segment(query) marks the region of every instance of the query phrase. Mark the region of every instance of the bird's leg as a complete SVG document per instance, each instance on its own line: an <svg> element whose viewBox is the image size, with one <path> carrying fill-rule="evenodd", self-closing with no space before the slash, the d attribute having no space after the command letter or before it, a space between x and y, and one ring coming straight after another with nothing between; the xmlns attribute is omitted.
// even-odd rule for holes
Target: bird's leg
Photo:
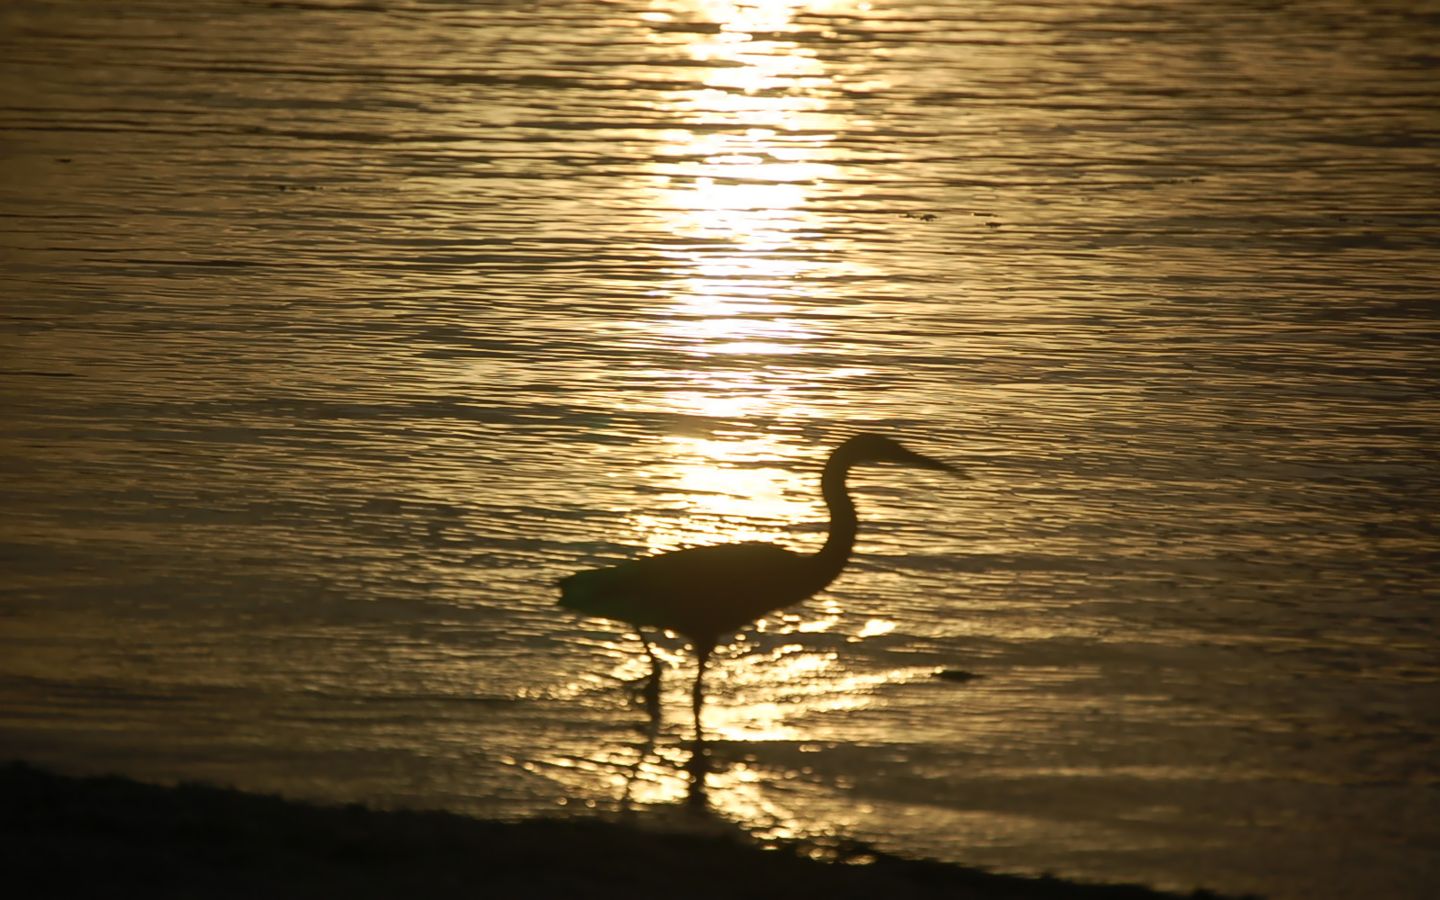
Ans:
<svg viewBox="0 0 1440 900"><path fill-rule="evenodd" d="M708 761L701 721L701 711L703 699L703 678L709 659L714 647L714 641L697 641L693 644L698 663L692 698L695 729L695 736L691 751L691 756L687 767L691 780L686 802L693 808L702 809L707 805L706 778L708 771Z"/></svg>
<svg viewBox="0 0 1440 900"><path fill-rule="evenodd" d="M706 779L709 767L707 751L702 741L695 741L691 747L691 755L686 765L686 771L690 778L686 799L686 806L693 810L705 810L708 806L708 797Z"/></svg>
<svg viewBox="0 0 1440 900"><path fill-rule="evenodd" d="M697 641L694 648L698 664L692 695L692 705L697 745L703 743L704 737L701 721L701 709L703 701L703 677L711 654L714 648L714 641Z"/></svg>
<svg viewBox="0 0 1440 900"><path fill-rule="evenodd" d="M646 708L653 721L658 722L660 709L661 665L651 643L642 630L637 628L637 633L652 664L650 676L644 689L644 697Z"/></svg>

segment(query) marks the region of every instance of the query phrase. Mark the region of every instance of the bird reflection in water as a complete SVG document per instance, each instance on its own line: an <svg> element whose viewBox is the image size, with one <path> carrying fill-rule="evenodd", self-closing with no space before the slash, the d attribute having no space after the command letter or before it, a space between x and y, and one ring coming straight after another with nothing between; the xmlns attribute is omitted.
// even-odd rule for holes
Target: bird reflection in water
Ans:
<svg viewBox="0 0 1440 900"><path fill-rule="evenodd" d="M641 778L645 765L655 751L662 721L662 710L659 702L660 670L656 665L647 676L643 695L647 721L643 728L643 737L634 761L626 772L624 790L618 805L623 812L629 812L635 785ZM708 813L706 779L709 769L709 753L702 733L697 732L691 742L685 768L687 783L684 806L692 812Z"/></svg>
<svg viewBox="0 0 1440 900"><path fill-rule="evenodd" d="M952 466L908 449L888 437L861 433L841 443L826 461L822 476L822 494L830 515L827 538L818 553L802 554L764 542L745 542L682 549L570 575L560 580L561 606L581 613L626 623L635 628L651 661L651 674L643 692L651 723L650 747L658 728L661 667L645 628L665 629L688 639L698 662L692 693L694 740L688 768L691 781L690 802L703 805L707 760L701 716L704 674L711 655L721 637L745 628L763 616L811 597L836 579L851 556L858 529L857 513L845 483L852 466L886 462L916 468L956 473Z"/></svg>

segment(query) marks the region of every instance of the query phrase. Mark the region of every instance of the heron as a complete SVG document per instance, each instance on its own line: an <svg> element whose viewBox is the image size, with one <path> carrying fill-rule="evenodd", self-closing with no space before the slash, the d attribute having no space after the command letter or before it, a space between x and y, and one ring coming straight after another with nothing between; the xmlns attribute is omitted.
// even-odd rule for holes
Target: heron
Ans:
<svg viewBox="0 0 1440 900"><path fill-rule="evenodd" d="M958 473L954 466L910 450L886 436L864 433L846 439L828 457L821 476L822 495L830 515L827 538L817 553L798 553L768 542L744 542L686 548L573 574L559 580L560 606L588 615L617 621L634 627L652 663L651 687L658 685L660 663L644 631L647 627L671 631L689 640L698 664L691 698L696 740L704 741L701 725L702 683L710 657L721 636L742 630L765 615L808 599L834 582L851 556L858 529L857 512L846 485L849 470L858 464L888 462L908 467Z"/></svg>

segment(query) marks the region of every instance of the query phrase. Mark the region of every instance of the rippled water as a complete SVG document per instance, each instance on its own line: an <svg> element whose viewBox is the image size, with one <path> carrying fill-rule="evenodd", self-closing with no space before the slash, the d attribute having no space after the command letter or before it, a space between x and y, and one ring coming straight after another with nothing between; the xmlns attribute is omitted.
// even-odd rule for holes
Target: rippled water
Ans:
<svg viewBox="0 0 1440 900"><path fill-rule="evenodd" d="M765 835L860 838L890 850L1007 870L1302 897L1424 897L1440 879L1440 655L1437 651L1437 284L1440 280L1436 89L1440 3L1385 3L611 2L11 2L0 8L3 439L0 749L54 765L507 817L595 808L685 827L689 659L669 640L666 716L652 742L620 682L646 671L639 644L618 626L556 609L553 579L580 568L687 544L759 538L813 548L825 529L817 468L835 441L876 429L966 468L969 479L874 467L852 478L865 525L852 567L830 590L721 649L706 715L715 739L709 825Z"/></svg>

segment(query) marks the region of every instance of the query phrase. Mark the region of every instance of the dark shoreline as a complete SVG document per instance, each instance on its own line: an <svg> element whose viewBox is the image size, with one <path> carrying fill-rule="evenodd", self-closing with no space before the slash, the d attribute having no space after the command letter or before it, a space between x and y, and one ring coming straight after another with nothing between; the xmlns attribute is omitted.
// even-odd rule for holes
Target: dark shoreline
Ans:
<svg viewBox="0 0 1440 900"><path fill-rule="evenodd" d="M705 898L988 898L1146 900L1181 897L1136 886L1101 886L1001 875L943 863L907 860L866 849L867 865L851 865L813 860L801 846L767 850L725 838L655 832L597 819L556 819L509 823L486 821L443 812L374 811L360 806L326 807L203 785L153 786L117 776L72 778L18 762L0 766L0 861L9 885L34 885L34 897L263 897L428 898L432 897L641 898L668 895ZM1200 890L1191 897L1216 896Z"/></svg>

